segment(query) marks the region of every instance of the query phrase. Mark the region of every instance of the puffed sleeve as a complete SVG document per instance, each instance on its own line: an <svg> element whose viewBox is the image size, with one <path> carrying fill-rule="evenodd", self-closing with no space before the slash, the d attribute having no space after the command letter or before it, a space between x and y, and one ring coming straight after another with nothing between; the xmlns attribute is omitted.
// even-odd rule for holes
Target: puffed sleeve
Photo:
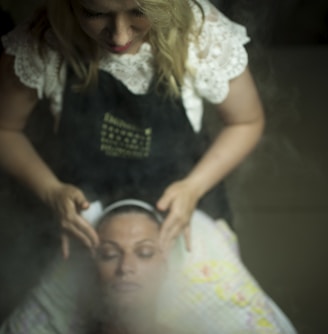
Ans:
<svg viewBox="0 0 328 334"><path fill-rule="evenodd" d="M22 83L26 86L37 90L39 99L44 98L44 80L45 64L42 58L39 56L36 43L32 36L27 31L27 25L21 25L6 35L2 37L2 40L6 53L15 57L14 67L15 73Z"/></svg>
<svg viewBox="0 0 328 334"><path fill-rule="evenodd" d="M244 45L250 40L244 27L230 20L220 12L211 4L206 0L199 1L204 11L205 17L198 40L190 44L188 59L189 65L192 69L194 90L198 95L212 103L218 104L224 101L228 94L229 90L229 81L238 76L245 70L248 62L248 57ZM195 13L196 23L201 22L201 16L199 12Z"/></svg>
<svg viewBox="0 0 328 334"><path fill-rule="evenodd" d="M36 40L31 34L28 29L28 23L16 27L13 31L2 37L2 42L6 53L15 57L14 64L14 70L16 75L25 86L35 89L39 99L45 98L49 98L52 112L55 114L60 112L63 86L65 73L63 73L60 56L57 52L49 47L46 48L41 56L38 50L38 44Z"/></svg>

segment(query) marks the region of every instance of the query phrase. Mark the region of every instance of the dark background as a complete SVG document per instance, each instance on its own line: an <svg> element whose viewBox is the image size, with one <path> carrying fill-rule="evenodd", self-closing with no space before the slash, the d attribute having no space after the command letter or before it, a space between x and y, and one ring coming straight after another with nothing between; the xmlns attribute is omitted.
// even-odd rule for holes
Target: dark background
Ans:
<svg viewBox="0 0 328 334"><path fill-rule="evenodd" d="M247 266L263 287L292 320L301 334L319 334L328 333L327 309L328 291L327 287L328 277L327 265L328 261L328 176L327 133L328 115L327 100L328 80L328 0L212 0L229 17L246 26L252 41L248 46L251 67L262 98L267 116L267 127L262 141L255 152L228 179L229 193L235 216L235 228L239 238L242 257ZM3 268L0 272L0 317L6 315L22 297L29 287L33 285L42 269L48 255L42 255L39 249L49 242L49 236L40 225L31 218L13 224L15 213L8 217L2 214L9 203L2 199L1 223L9 228L1 230L1 240L0 258ZM12 17L13 22L1 17L0 27L2 32L14 22L21 22L38 4L38 0L23 1L13 0L0 2ZM216 116L209 106L205 115L205 125L212 124ZM0 193L5 198L5 188ZM209 125L209 131L217 131Z"/></svg>
<svg viewBox="0 0 328 334"><path fill-rule="evenodd" d="M249 27L254 35L259 40L266 45L277 46L287 45L292 46L309 44L310 45L327 44L328 40L328 1L324 0L268 0L264 1L258 0L224 0L218 2L219 5L226 14ZM254 25L250 22L253 21Z"/></svg>
<svg viewBox="0 0 328 334"><path fill-rule="evenodd" d="M247 26L252 37L266 45L278 46L283 45L320 45L328 43L328 0L322 0L238 0L212 0L212 2L231 18ZM9 11L15 21L20 22L32 12L42 1L40 0L21 1L15 0L1 0L0 7ZM5 18L1 17L1 29L5 29L7 23Z"/></svg>

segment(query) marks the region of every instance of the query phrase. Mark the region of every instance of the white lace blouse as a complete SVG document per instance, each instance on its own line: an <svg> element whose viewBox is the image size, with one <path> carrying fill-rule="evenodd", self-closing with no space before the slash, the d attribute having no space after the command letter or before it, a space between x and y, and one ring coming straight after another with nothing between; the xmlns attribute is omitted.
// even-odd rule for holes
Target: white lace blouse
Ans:
<svg viewBox="0 0 328 334"><path fill-rule="evenodd" d="M199 0L205 14L205 19L198 42L190 42L188 52L187 65L190 70L185 76L182 91L182 101L186 110L187 116L194 130L198 132L201 128L203 109L203 99L216 104L221 103L226 97L229 91L229 80L238 76L245 70L248 60L244 44L249 41L244 27L231 21L206 0ZM49 47L46 51L45 56L41 58L38 53L36 40L27 32L26 26L21 25L2 38L6 53L15 56L15 73L23 84L36 90L40 99L49 98L53 114L59 116L62 106L62 99L65 86L66 67L61 60L60 53ZM110 54L101 60L99 68L110 73L124 84L133 94L146 94L154 73L151 49L149 43L144 43L135 55L118 55ZM197 24L201 24L202 17L198 9L193 9Z"/></svg>

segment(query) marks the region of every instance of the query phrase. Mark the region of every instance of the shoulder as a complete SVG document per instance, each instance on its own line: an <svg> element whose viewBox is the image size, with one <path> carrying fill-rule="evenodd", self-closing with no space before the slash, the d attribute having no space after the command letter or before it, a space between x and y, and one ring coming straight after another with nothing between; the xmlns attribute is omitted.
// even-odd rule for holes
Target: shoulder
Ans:
<svg viewBox="0 0 328 334"><path fill-rule="evenodd" d="M29 21L19 25L2 37L2 42L6 53L10 55L15 56L23 50L28 52L27 56L35 57L38 53L38 43L35 37L31 33L29 27Z"/></svg>
<svg viewBox="0 0 328 334"><path fill-rule="evenodd" d="M13 57L13 68L16 75L22 84L37 91L39 99L43 97L45 88L49 79L53 80L54 74L58 68L59 54L51 45L51 43L44 45L41 53L40 43L36 37L31 32L29 26L29 22L27 21L8 33L2 37L2 41L4 48L6 54Z"/></svg>
<svg viewBox="0 0 328 334"><path fill-rule="evenodd" d="M197 0L201 10L194 4L192 5L195 21L195 27L193 35L190 42L190 48L197 52L197 56L201 59L206 57L213 50L215 51L211 53L216 55L218 60L224 49L226 49L244 45L250 41L245 27L231 20L221 12L207 0Z"/></svg>
<svg viewBox="0 0 328 334"><path fill-rule="evenodd" d="M22 84L14 72L14 57L4 54L0 55L0 126L7 129L13 129L15 130L24 128L27 118L37 102L36 91Z"/></svg>
<svg viewBox="0 0 328 334"><path fill-rule="evenodd" d="M194 4L191 5L194 13L195 23L194 33L191 35L188 54L187 67L193 78L191 80L197 93L202 97L213 103L219 103L223 101L227 95L229 90L229 81L238 76L246 69L248 62L248 56L244 45L250 40L245 27L231 20L222 13L207 0L197 0L202 10ZM198 36L196 33L198 29Z"/></svg>
<svg viewBox="0 0 328 334"><path fill-rule="evenodd" d="M247 35L245 27L238 23L231 20L218 9L208 0L197 0L198 7L195 3L191 2L191 5L194 16L196 29L198 28L200 31L200 38L205 38L208 33L212 34L220 31L221 35L217 37L223 40L224 39L233 38L235 37L240 38L243 43L247 43L249 39Z"/></svg>

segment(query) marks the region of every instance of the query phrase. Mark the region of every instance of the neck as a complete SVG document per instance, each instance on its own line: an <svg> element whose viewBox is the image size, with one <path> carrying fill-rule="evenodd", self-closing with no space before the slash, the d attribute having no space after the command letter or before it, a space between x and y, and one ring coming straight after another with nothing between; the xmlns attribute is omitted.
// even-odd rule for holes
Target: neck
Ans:
<svg viewBox="0 0 328 334"><path fill-rule="evenodd" d="M155 324L145 324L137 326L130 324L119 324L115 324L103 325L101 329L101 334L160 334L159 330Z"/></svg>
<svg viewBox="0 0 328 334"><path fill-rule="evenodd" d="M101 327L101 334L159 334L158 327L155 316L155 308L139 308L141 309L134 310L130 312L120 312L113 317L110 318L114 320L109 320L104 322Z"/></svg>

